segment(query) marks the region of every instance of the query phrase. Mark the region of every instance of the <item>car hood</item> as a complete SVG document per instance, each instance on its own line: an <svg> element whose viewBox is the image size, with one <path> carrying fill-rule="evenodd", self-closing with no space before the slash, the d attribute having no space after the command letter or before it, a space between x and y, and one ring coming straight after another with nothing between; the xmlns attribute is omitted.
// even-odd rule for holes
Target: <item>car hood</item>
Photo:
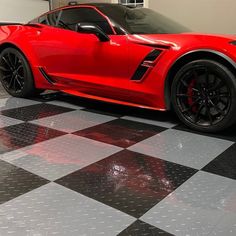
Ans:
<svg viewBox="0 0 236 236"><path fill-rule="evenodd" d="M217 48L229 43L231 41L236 41L236 35L223 35L195 33L182 33L180 34L161 34L139 35L130 35L128 36L129 40L135 43L147 45L150 45L164 47L171 47L176 49L184 47L191 47L189 48L195 47L210 48L215 47Z"/></svg>

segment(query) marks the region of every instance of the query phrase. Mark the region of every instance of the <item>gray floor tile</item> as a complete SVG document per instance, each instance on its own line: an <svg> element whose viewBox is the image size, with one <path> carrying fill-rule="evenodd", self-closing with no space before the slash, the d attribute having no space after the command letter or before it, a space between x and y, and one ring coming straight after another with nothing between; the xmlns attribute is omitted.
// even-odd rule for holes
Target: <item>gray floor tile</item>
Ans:
<svg viewBox="0 0 236 236"><path fill-rule="evenodd" d="M43 236L50 235L71 236L86 235L90 236L103 235L115 236L136 220L135 219L123 213L77 193L54 183L49 184L44 186L19 197L0 206L0 235L11 235L15 236L38 235Z"/></svg>
<svg viewBox="0 0 236 236"><path fill-rule="evenodd" d="M144 123L158 126L168 128L172 128L176 126L177 124L178 123L174 123L169 121L164 122L166 121L161 121L149 119L142 118L138 117L128 116L124 116L120 118L133 121L141 122Z"/></svg>
<svg viewBox="0 0 236 236"><path fill-rule="evenodd" d="M23 121L8 117L1 115L0 116L0 128L3 128L9 126L18 124L23 123Z"/></svg>
<svg viewBox="0 0 236 236"><path fill-rule="evenodd" d="M223 215L223 216L218 223L214 229L213 232L210 233L209 236L235 236L236 234L236 215L235 213L231 213L231 214L227 212L227 213ZM235 207L236 205L234 205L234 206L231 207ZM235 204L235 202L233 203Z"/></svg>
<svg viewBox="0 0 236 236"><path fill-rule="evenodd" d="M68 134L67 135L44 142L30 146L11 152L2 155L1 159L6 161L31 172L45 178L49 180L55 180L73 172L88 165L98 161L111 155L121 150L121 148L89 139Z"/></svg>
<svg viewBox="0 0 236 236"><path fill-rule="evenodd" d="M48 127L58 130L70 133L87 128L100 124L116 119L115 117L97 114L96 114L89 112L78 110L50 117L32 121L32 123L37 124Z"/></svg>
<svg viewBox="0 0 236 236"><path fill-rule="evenodd" d="M236 192L236 184L234 180L203 172L199 172L188 180L176 190L161 202L154 207L141 218L144 221L166 231L178 236L179 235L207 235L214 230L215 227L225 214L236 214L236 209L232 209L231 205L235 198Z"/></svg>
<svg viewBox="0 0 236 236"><path fill-rule="evenodd" d="M214 138L182 131L174 130L169 129L169 130L163 132L130 147L129 150L160 158L169 161L194 168L199 169L203 168L207 164L228 148L233 144L233 142Z"/></svg>
<svg viewBox="0 0 236 236"><path fill-rule="evenodd" d="M83 107L75 105L71 103L63 101L58 100L54 100L56 101L51 101L46 103L59 106L70 108L73 109L82 109Z"/></svg>
<svg viewBox="0 0 236 236"><path fill-rule="evenodd" d="M0 111L5 110L17 108L27 106L38 104L41 103L36 101L20 98L10 97L8 98L0 99Z"/></svg>

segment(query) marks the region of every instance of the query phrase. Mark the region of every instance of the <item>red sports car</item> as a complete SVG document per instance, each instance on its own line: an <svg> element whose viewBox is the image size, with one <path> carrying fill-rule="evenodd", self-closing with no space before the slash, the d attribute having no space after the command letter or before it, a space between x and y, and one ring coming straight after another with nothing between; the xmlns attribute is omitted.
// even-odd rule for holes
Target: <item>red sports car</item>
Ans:
<svg viewBox="0 0 236 236"><path fill-rule="evenodd" d="M165 17L149 9L142 8L132 9L121 5L98 3L93 4L70 6L54 10L39 17L24 25L17 24L11 25L2 23L0 30L0 79L7 92L16 97L28 97L41 92L46 89L63 91L75 95L110 102L132 106L163 111L174 109L180 119L188 126L197 130L209 132L216 132L231 126L236 120L236 36L218 35L211 35L195 33Z"/></svg>

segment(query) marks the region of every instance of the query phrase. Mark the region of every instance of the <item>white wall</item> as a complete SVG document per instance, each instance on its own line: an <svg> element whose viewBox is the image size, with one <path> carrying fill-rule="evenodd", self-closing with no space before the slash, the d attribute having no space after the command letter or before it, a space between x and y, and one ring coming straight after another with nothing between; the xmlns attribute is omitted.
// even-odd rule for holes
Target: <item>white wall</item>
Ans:
<svg viewBox="0 0 236 236"><path fill-rule="evenodd" d="M236 34L236 0L149 0L148 4L149 8L154 9L163 14L172 18L196 31L202 32L217 33L221 33Z"/></svg>
<svg viewBox="0 0 236 236"><path fill-rule="evenodd" d="M0 22L27 22L32 19L49 10L49 5L48 1L40 0L0 0Z"/></svg>
<svg viewBox="0 0 236 236"><path fill-rule="evenodd" d="M51 0L52 8L53 9L63 6L68 5L68 4L70 1L74 1L73 0ZM99 2L112 3L116 3L119 1L117 0L75 0L78 3L88 3Z"/></svg>

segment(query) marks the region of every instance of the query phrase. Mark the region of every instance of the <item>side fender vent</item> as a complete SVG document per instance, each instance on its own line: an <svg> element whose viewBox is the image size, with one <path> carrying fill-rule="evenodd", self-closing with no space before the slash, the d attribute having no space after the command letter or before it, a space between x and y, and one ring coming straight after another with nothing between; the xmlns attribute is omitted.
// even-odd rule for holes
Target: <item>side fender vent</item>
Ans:
<svg viewBox="0 0 236 236"><path fill-rule="evenodd" d="M39 67L39 70L43 76L50 84L54 84L55 82L54 83L53 79L50 78L50 77L42 67Z"/></svg>
<svg viewBox="0 0 236 236"><path fill-rule="evenodd" d="M154 67L155 62L158 57L162 52L162 50L154 49L145 57L138 67L131 79L131 80L136 81L141 81L144 76L149 69Z"/></svg>

